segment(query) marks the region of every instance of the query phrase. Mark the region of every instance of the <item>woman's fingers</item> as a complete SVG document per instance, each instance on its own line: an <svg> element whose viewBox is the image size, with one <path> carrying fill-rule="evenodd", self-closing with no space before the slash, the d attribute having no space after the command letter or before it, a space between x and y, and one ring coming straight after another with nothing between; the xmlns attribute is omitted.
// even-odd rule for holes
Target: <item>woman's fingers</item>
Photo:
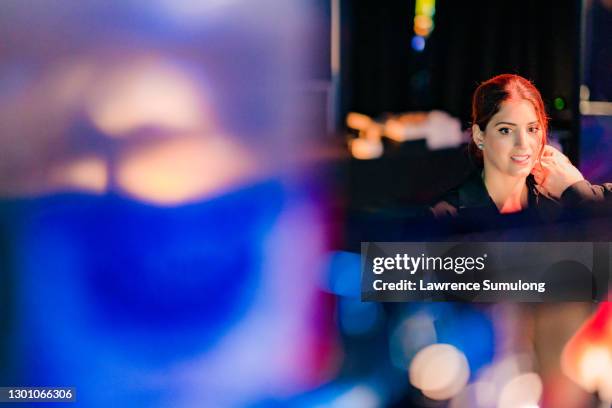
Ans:
<svg viewBox="0 0 612 408"><path fill-rule="evenodd" d="M556 165L557 163L557 161L552 157L545 157L540 160L540 166L545 170L546 170L551 167Z"/></svg>
<svg viewBox="0 0 612 408"><path fill-rule="evenodd" d="M562 153L562 152L555 148L549 145L545 145L543 149L541 157L541 159L548 159L552 158L557 160L560 162L564 162L571 163L568 157Z"/></svg>

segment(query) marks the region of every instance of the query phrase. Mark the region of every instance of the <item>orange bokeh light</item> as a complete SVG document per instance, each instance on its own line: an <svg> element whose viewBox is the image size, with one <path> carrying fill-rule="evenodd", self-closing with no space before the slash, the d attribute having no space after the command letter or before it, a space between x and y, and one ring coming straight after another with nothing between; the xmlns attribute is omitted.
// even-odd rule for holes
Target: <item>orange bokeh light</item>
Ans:
<svg viewBox="0 0 612 408"><path fill-rule="evenodd" d="M612 302L603 302L592 317L586 321L566 345L561 356L561 363L564 374L589 392L598 392L601 399L605 401L612 401Z"/></svg>

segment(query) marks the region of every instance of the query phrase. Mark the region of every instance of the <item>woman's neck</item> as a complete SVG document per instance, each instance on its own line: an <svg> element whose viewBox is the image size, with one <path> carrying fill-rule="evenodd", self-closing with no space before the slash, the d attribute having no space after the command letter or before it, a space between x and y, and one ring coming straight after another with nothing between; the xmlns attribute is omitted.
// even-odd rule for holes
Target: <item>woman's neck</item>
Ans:
<svg viewBox="0 0 612 408"><path fill-rule="evenodd" d="M527 207L528 199L526 181L526 177L514 177L503 174L492 169L484 169L482 175L484 184L489 195L497 207L500 213L511 213L520 211Z"/></svg>

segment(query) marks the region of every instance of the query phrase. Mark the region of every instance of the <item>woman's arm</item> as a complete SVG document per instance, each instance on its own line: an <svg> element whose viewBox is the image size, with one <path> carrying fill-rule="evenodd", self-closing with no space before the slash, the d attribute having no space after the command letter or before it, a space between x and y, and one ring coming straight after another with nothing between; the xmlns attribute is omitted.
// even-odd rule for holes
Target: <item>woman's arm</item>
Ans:
<svg viewBox="0 0 612 408"><path fill-rule="evenodd" d="M601 185L593 185L587 181L576 167L572 165L568 158L558 150L551 146L545 146L542 156L539 162L532 171L538 187L550 196L560 200L564 205L571 206L582 205L580 204L601 201L612 196L612 184L608 183Z"/></svg>
<svg viewBox="0 0 612 408"><path fill-rule="evenodd" d="M612 183L605 183L601 185L593 185L586 180L582 180L568 187L561 195L561 200L564 205L571 206L578 206L584 203L603 201L612 197Z"/></svg>

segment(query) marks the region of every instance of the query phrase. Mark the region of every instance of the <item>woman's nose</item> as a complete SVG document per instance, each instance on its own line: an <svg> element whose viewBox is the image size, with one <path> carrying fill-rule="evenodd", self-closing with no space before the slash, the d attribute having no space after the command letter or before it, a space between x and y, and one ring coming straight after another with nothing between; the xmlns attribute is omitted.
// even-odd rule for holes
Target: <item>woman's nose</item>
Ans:
<svg viewBox="0 0 612 408"><path fill-rule="evenodd" d="M526 130L520 130L516 132L515 143L515 145L519 147L527 146L527 139L528 135Z"/></svg>

